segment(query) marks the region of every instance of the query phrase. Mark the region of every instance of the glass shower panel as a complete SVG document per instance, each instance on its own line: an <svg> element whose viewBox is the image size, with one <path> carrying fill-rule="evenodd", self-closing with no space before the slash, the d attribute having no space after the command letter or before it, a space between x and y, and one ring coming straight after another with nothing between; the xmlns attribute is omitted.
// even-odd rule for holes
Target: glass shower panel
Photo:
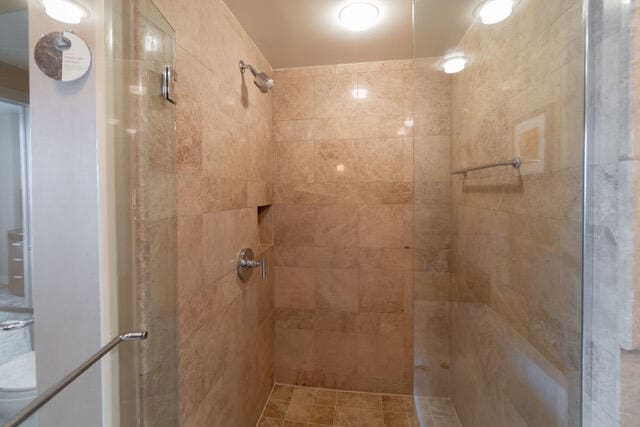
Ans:
<svg viewBox="0 0 640 427"><path fill-rule="evenodd" d="M450 398L463 425L513 426L517 425L580 426L581 365L581 339L584 50L583 2L576 0L519 1L508 19L494 25L483 25L468 2L452 2L446 9L429 0L417 0L415 12L414 109L415 216L414 237L416 256L414 279L414 391L421 425L429 425L428 407L434 405L432 398ZM435 43L423 26L439 16L448 22L453 35L448 45ZM464 55L468 61L464 70L454 75L443 74L441 60L451 54ZM523 163L518 169L508 165L451 176L453 170L510 161L517 156Z"/></svg>
<svg viewBox="0 0 640 427"><path fill-rule="evenodd" d="M120 331L145 329L149 337L138 346L122 346L119 352L119 421L121 426L174 426L178 424L178 372L176 228L175 106L161 95L165 65L174 66L175 33L151 1L130 2L117 0L113 5L111 70L113 91L110 102L110 133L114 143L116 215L118 270L118 322Z"/></svg>
<svg viewBox="0 0 640 427"><path fill-rule="evenodd" d="M0 406L0 422L11 417L35 395L35 369L24 369L17 375L9 375L13 372L18 372L19 366L28 367L35 366L32 329L27 322L25 327L10 328L12 324L18 324L23 321L30 322L33 316L29 275L29 243L27 181L27 160L26 119L27 107L23 105L0 100L0 321L4 327L0 331L0 373L3 378L0 384L0 391L28 386L30 393L22 392L27 398L20 399L16 392L15 405L6 398Z"/></svg>
<svg viewBox="0 0 640 427"><path fill-rule="evenodd" d="M589 1L588 24L591 30L588 35L586 98L586 120L587 138L585 200L583 375L583 423L584 427L628 425L637 425L640 414L638 405L637 368L640 363L640 344L637 319L637 286L634 279L637 262L637 233L633 232L637 218L637 185L639 164L634 141L638 122L636 117L638 109L637 82L640 76L637 65L638 39L636 28L640 13L637 2L611 2L603 0Z"/></svg>

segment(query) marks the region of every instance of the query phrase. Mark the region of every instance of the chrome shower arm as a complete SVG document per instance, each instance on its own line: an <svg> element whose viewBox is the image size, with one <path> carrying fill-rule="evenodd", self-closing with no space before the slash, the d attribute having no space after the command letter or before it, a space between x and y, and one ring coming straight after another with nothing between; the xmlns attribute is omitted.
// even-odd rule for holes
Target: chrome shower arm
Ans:
<svg viewBox="0 0 640 427"><path fill-rule="evenodd" d="M242 60L240 60L239 65L241 72L244 73L246 69L249 69L255 78L256 75L257 77L258 71L252 65L248 64L247 64Z"/></svg>

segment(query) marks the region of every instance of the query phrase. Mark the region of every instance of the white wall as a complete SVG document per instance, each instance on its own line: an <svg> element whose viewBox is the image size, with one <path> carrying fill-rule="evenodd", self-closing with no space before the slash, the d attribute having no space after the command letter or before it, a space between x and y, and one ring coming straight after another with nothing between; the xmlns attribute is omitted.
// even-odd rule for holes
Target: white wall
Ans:
<svg viewBox="0 0 640 427"><path fill-rule="evenodd" d="M40 72L31 56L30 71L31 146L31 180L32 192L31 215L33 249L32 276L35 318L35 340L38 388L41 392L89 357L103 345L102 326L100 226L99 129L101 115L96 60L88 74L78 81L65 83L51 80ZM84 374L40 411L38 417L39 427L59 426L78 427L103 425L101 368L99 363ZM102 11L93 7L102 0L83 1L92 15L80 25L62 24L47 17L39 0L29 0L29 43L31 51L43 33L71 29L86 42L95 55L97 45L104 43L104 34L100 35Z"/></svg>

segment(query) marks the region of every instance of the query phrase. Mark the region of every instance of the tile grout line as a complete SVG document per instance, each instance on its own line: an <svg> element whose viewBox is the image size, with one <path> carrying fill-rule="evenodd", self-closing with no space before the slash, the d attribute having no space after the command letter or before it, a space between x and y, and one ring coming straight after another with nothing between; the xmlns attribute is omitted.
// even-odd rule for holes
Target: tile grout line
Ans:
<svg viewBox="0 0 640 427"><path fill-rule="evenodd" d="M256 427L258 427L258 426L263 419L264 413L266 409L267 406L271 400L272 395L275 388L278 383L274 382L271 389L269 394L263 406L262 410L256 423Z"/></svg>

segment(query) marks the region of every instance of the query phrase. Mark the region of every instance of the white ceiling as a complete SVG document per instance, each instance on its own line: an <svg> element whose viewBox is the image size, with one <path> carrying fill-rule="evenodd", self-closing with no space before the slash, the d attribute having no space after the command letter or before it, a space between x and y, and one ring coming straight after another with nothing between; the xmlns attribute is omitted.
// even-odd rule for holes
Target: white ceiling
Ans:
<svg viewBox="0 0 640 427"><path fill-rule="evenodd" d="M29 57L28 46L28 18L27 9L0 14L0 62L8 63L24 70L28 70Z"/></svg>
<svg viewBox="0 0 640 427"><path fill-rule="evenodd" d="M442 56L454 50L473 21L473 11L480 0L415 0L415 55L419 58Z"/></svg>
<svg viewBox="0 0 640 427"><path fill-rule="evenodd" d="M381 12L380 22L371 29L361 32L352 32L342 27L336 18L341 8L355 0L224 0L274 68L280 68L414 58L413 41L412 0L367 0L377 5ZM415 0L416 26L416 55L420 57L441 56L456 46L471 22L472 6L479 0Z"/></svg>

